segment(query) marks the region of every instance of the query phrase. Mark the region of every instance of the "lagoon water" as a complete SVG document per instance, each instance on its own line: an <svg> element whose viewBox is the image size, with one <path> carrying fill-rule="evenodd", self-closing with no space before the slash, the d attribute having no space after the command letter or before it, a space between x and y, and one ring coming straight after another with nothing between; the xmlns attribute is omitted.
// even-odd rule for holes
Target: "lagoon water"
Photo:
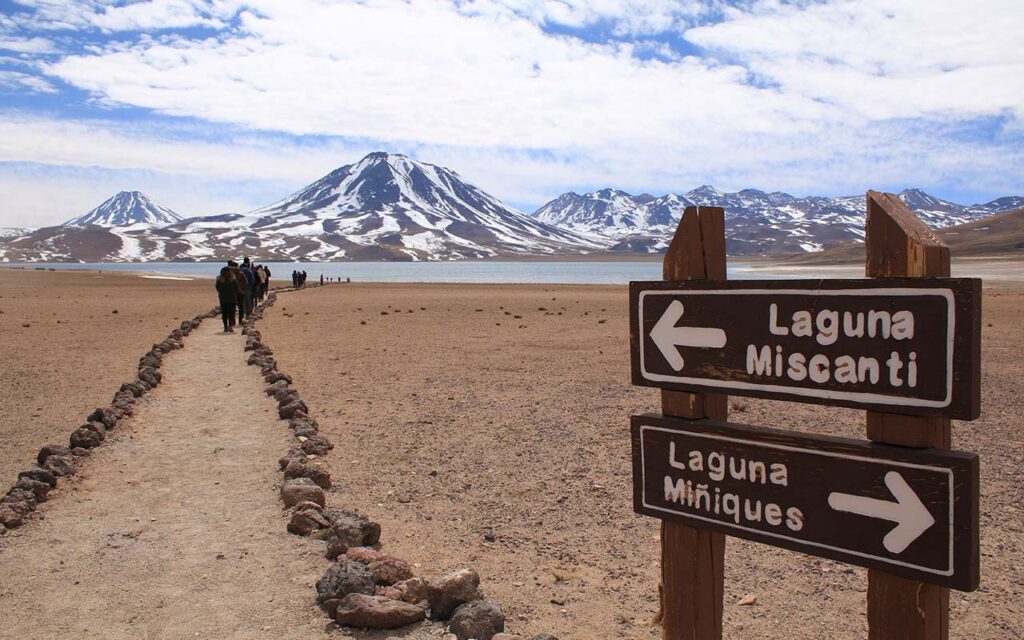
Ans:
<svg viewBox="0 0 1024 640"><path fill-rule="evenodd" d="M278 282L290 280L292 270L307 271L310 283L317 281L322 273L327 278L349 278L354 282L490 283L577 284L624 284L634 280L656 280L661 278L661 261L581 261L577 262L477 261L449 261L445 262L315 262L266 263L272 271L272 279ZM15 266L27 269L46 268L103 271L140 272L153 274L212 278L219 272L222 263L33 263ZM779 277L779 273L743 264L729 267L729 279L743 279Z"/></svg>
<svg viewBox="0 0 1024 640"><path fill-rule="evenodd" d="M356 262L310 262L266 263L272 271L272 279L278 284L289 281L292 270L306 271L310 282L317 282L321 273L327 278L349 278L354 282L490 283L559 284L624 284L636 280L661 280L661 260L644 261L538 261ZM26 264L0 264L3 268L42 269L62 269L129 272L174 276L213 278L221 269L222 263L30 263ZM863 278L863 267L858 265L835 265L793 266L767 262L738 261L729 265L728 279L831 278ZM982 277L989 281L1024 281L1024 261L969 261L953 264L953 275L957 277Z"/></svg>

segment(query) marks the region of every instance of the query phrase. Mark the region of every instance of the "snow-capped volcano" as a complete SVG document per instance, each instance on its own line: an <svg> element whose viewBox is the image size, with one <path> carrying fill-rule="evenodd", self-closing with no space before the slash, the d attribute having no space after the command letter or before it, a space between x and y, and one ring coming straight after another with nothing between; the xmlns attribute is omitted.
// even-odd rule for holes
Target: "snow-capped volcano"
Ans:
<svg viewBox="0 0 1024 640"><path fill-rule="evenodd" d="M635 196L622 191L605 189L581 195L570 191L544 205L533 214L539 220L584 234L605 236L614 242L613 250L632 252L639 251L658 252L666 247L686 206L721 206L726 212L727 251L733 255L761 255L820 250L863 239L865 204L863 196L798 198L786 193L746 189L733 193L723 192L707 184L681 195L673 194L657 197L645 193ZM936 198L918 189L908 189L898 194L908 207L932 227L938 229L966 223L988 215L1021 207L1023 200L1015 195L968 207Z"/></svg>
<svg viewBox="0 0 1024 640"><path fill-rule="evenodd" d="M344 257L354 251L364 253L363 248L384 249L415 259L431 259L457 257L488 257L506 253L537 254L602 247L602 243L546 224L511 208L474 186L465 182L454 171L396 154L377 152L368 155L356 163L339 168L284 200L246 215L256 217L250 227L257 233L283 233L317 239L324 244L321 253L325 257Z"/></svg>
<svg viewBox="0 0 1024 640"><path fill-rule="evenodd" d="M379 152L339 168L279 202L245 213L234 213L180 220L176 215L164 224L140 224L146 217L126 214L139 208L127 206L145 197L140 194L120 194L95 210L59 227L50 227L0 241L0 260L74 260L89 261L210 260L249 255L260 260L429 260L563 254L569 255L607 249L611 241L548 225L510 207L464 180L451 170L398 155Z"/></svg>
<svg viewBox="0 0 1024 640"><path fill-rule="evenodd" d="M107 227L118 227L140 224L159 226L181 221L181 217L172 211L160 205L139 191L121 191L87 213L67 221L62 226L82 227L92 225Z"/></svg>

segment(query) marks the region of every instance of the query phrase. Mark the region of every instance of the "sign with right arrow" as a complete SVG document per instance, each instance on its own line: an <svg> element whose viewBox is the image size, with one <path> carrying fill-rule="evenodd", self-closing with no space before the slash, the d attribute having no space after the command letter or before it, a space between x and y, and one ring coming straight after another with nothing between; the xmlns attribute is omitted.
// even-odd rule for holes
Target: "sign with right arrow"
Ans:
<svg viewBox="0 0 1024 640"><path fill-rule="evenodd" d="M707 420L693 421L646 415L633 417L634 508L639 513L836 560L878 569L901 576L965 591L975 590L979 585L978 456L945 450L913 449L831 437L809 435ZM717 340L710 334L700 339Z"/></svg>

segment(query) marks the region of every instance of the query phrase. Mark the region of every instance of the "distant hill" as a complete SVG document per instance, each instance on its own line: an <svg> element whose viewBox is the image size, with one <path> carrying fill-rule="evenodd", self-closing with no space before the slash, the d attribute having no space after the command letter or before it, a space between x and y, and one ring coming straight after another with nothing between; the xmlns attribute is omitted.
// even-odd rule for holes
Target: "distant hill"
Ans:
<svg viewBox="0 0 1024 640"><path fill-rule="evenodd" d="M583 194L568 192L544 205L532 215L540 221L582 234L607 238L612 242L611 251L621 253L660 253L666 248L686 207L690 205L723 207L726 218L726 248L729 256L784 255L801 251L811 253L837 248L863 238L866 202L863 195L839 197L795 197L786 193L745 189L734 193L722 192L708 184L683 194L670 194L658 197L647 194L633 195L617 189L605 189ZM971 222L1001 212L1024 207L1024 196L1007 196L986 203L963 205L937 198L919 189L905 189L898 196L914 213L934 230Z"/></svg>
<svg viewBox="0 0 1024 640"><path fill-rule="evenodd" d="M1000 255L1015 254L1024 257L1024 207L1010 211L993 215L971 222L942 229L936 230L936 234L949 246L952 253L957 256ZM815 264L861 262L865 259L865 245L859 242L844 245L813 254L799 254L789 258L787 262L807 264Z"/></svg>

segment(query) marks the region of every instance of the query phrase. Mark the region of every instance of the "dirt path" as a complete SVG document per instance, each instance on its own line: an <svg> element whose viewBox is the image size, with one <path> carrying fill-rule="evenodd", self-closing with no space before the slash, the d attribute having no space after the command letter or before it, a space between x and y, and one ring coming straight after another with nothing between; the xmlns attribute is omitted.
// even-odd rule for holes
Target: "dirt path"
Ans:
<svg viewBox="0 0 1024 640"><path fill-rule="evenodd" d="M200 638L321 638L326 618L314 608L312 585L324 568L317 546L285 533L285 521L277 497L276 461L289 445L287 429L276 418L273 401L264 397L257 370L246 366L241 335L219 334L219 320L208 320L186 340L186 348L167 357L162 368L164 383L140 406L135 417L119 425L111 440L94 452L76 484L65 483L40 510L44 518L0 539L0 638L43 639L72 637L115 639Z"/></svg>

